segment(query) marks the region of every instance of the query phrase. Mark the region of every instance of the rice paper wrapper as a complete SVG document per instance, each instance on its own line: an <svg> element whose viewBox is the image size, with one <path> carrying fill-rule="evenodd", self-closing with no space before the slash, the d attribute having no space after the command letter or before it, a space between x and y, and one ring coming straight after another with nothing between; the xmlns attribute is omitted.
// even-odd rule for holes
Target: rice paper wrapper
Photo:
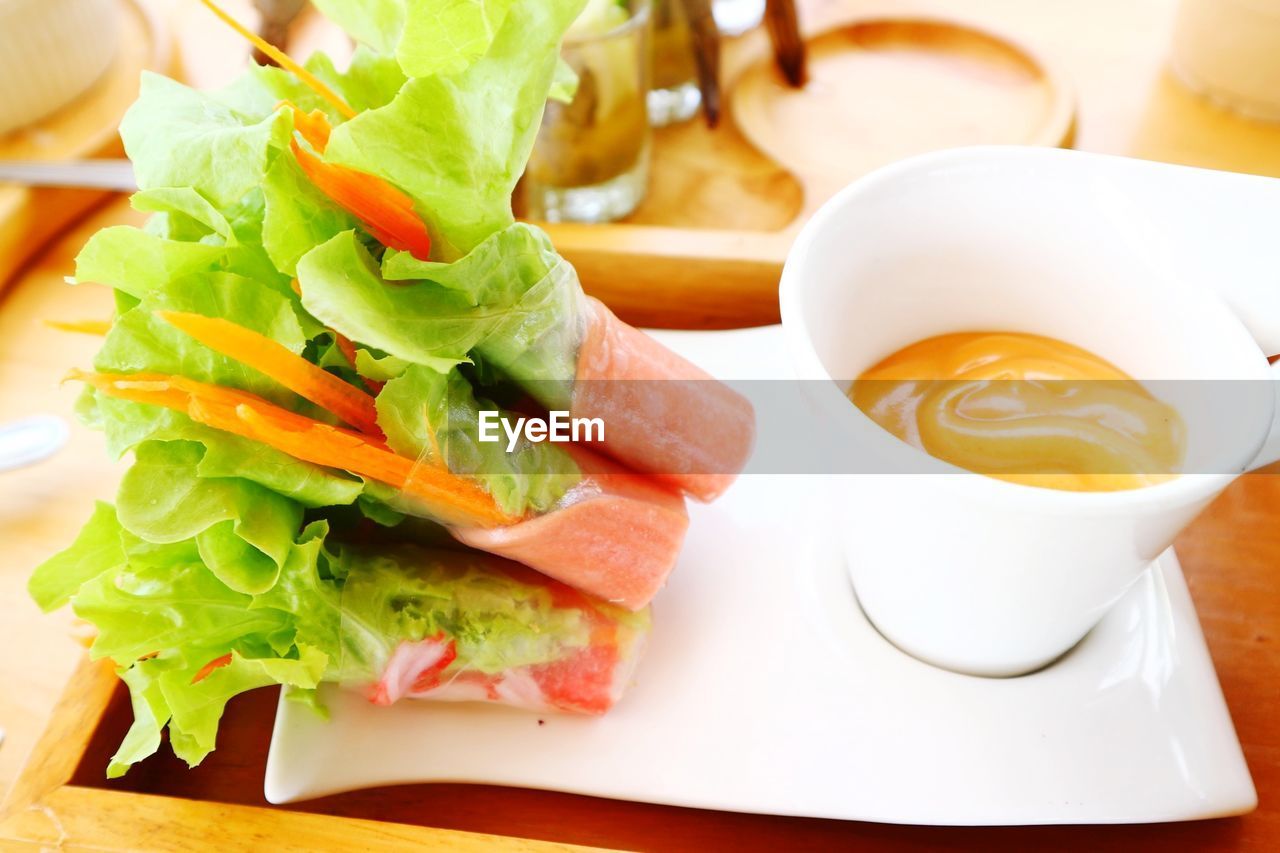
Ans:
<svg viewBox="0 0 1280 853"><path fill-rule="evenodd" d="M522 388L540 404L550 410L569 408L576 376L580 348L586 337L592 316L592 310L573 265L552 251L542 257L547 266L545 274L522 293L518 300L504 313L504 317L476 348L479 356Z"/></svg>
<svg viewBox="0 0 1280 853"><path fill-rule="evenodd" d="M650 627L650 611L631 612L582 593L513 562L468 551L406 547L390 550L345 549L339 562L346 573L341 600L344 659L336 664L335 680L384 706L405 698L447 701L489 701L533 711L602 714L620 700L632 678Z"/></svg>

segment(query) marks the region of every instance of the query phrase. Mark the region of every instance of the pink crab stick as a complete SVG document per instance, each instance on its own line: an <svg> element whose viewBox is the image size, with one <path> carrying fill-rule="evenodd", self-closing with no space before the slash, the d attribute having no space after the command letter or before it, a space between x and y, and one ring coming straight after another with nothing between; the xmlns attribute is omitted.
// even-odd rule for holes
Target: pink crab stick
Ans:
<svg viewBox="0 0 1280 853"><path fill-rule="evenodd" d="M574 417L599 418L607 425L602 449L614 458L672 488L705 502L714 500L731 485L750 457L755 437L754 408L746 398L645 334L620 320L599 300L587 297L587 331L579 347L571 413Z"/></svg>
<svg viewBox="0 0 1280 853"><path fill-rule="evenodd" d="M371 660L371 682L357 676L346 684L362 692L373 705L390 705L403 698L442 701L476 701L497 703L532 711L554 711L595 715L605 713L622 698L641 656L651 626L648 612L630 613L514 563L470 552L412 550L407 564L403 553L390 555L415 576L433 578L451 598L434 602L437 628L427 635L413 634L389 642L389 655ZM505 593L534 606L514 606L496 623L490 612L496 594ZM476 585L467 580L482 577L484 594L475 596ZM377 581L384 586L396 583L393 576L383 574ZM528 636L535 636L540 650L531 655Z"/></svg>
<svg viewBox="0 0 1280 853"><path fill-rule="evenodd" d="M664 585L675 564L689 524L683 498L645 476L639 475L611 460L578 446L570 450L584 477L552 511L505 527L452 527L452 536L466 545L518 561L572 587L633 611L643 608Z"/></svg>

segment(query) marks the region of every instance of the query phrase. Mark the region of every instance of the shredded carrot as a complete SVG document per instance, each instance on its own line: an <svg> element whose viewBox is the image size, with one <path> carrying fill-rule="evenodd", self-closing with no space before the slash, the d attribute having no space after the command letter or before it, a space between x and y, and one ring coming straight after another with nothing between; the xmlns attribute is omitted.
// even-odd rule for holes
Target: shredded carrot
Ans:
<svg viewBox="0 0 1280 853"><path fill-rule="evenodd" d="M324 153L331 133L331 127L327 117L321 110L314 110L308 113L303 111L290 101L285 100L277 103L277 108L284 107L289 109L293 116L294 129L319 153Z"/></svg>
<svg viewBox="0 0 1280 853"><path fill-rule="evenodd" d="M46 320L45 325L54 329L67 332L99 336L104 336L111 330L113 320L86 320L70 321Z"/></svg>
<svg viewBox="0 0 1280 853"><path fill-rule="evenodd" d="M195 675L191 680L191 684L196 684L208 677L212 672L221 667L229 665L232 661L232 654L228 653L206 663Z"/></svg>
<svg viewBox="0 0 1280 853"><path fill-rule="evenodd" d="M324 161L316 154L324 154L330 132L327 116L317 110L307 114L287 100L280 103L292 111L295 131L315 150L315 154L302 148L295 140L291 140L292 152L309 180L328 197L360 220L375 238L389 247L409 252L421 260L429 260L431 240L428 230L414 209L412 199L390 183L372 174Z"/></svg>
<svg viewBox="0 0 1280 853"><path fill-rule="evenodd" d="M426 226L414 210L412 200L407 194L375 175L324 161L291 140L293 154L310 181L334 202L360 220L372 235L386 246L409 253L420 260L428 260L430 256L431 238Z"/></svg>
<svg viewBox="0 0 1280 853"><path fill-rule="evenodd" d="M330 103L340 114L349 119L356 116L357 112L329 87L281 50L251 31L222 9L211 0L200 1L220 19L264 54L286 69L293 73L321 97Z"/></svg>
<svg viewBox="0 0 1280 853"><path fill-rule="evenodd" d="M414 211L411 198L387 182L371 174L325 162L291 141L292 150L309 179L324 193L363 222L374 237L389 247L409 252L421 260L429 260L431 241L425 225ZM282 51L250 31L211 0L200 0L208 9L265 54L294 74L330 104L346 119L354 118L358 113L329 87ZM330 128L327 117L318 110L307 114L286 100L285 104L293 111L295 130L321 155L327 146Z"/></svg>
<svg viewBox="0 0 1280 853"><path fill-rule="evenodd" d="M520 519L503 511L477 482L434 466L420 465L389 450L380 440L353 431L329 425L281 408L246 392L203 383L183 377L158 374L105 374L74 371L68 378L81 380L110 396L182 411L197 422L259 442L312 464L343 470L393 486L422 505L429 515L443 523L489 527L512 524Z"/></svg>
<svg viewBox="0 0 1280 853"><path fill-rule="evenodd" d="M334 414L347 424L366 434L380 436L374 399L368 394L296 354L277 342L257 332L224 319L183 312L159 311L158 316L207 346L265 374L309 401Z"/></svg>

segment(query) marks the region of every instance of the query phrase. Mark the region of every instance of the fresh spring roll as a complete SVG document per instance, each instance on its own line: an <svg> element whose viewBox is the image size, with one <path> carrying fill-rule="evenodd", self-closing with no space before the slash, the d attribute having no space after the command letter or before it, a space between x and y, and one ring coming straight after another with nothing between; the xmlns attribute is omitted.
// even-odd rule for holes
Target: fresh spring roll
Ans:
<svg viewBox="0 0 1280 853"><path fill-rule="evenodd" d="M379 422L384 425L389 446L428 471L441 464L454 473L475 478L504 510L521 519L505 525L448 524L449 533L468 546L513 559L577 589L632 610L644 608L665 583L678 558L689 524L684 499L677 493L581 445L537 443L522 438L515 447L478 440L481 411L496 411L511 417L494 403L478 396L458 370L445 375L415 364L387 384L378 397ZM408 503L400 506L413 514L431 516Z"/></svg>
<svg viewBox="0 0 1280 853"><path fill-rule="evenodd" d="M754 409L745 397L618 318L599 301L584 294L573 266L555 252L545 232L521 222L494 234L465 257L452 264L423 262L404 252L387 251L378 276L349 239L340 237L317 249L300 268L306 307L319 317L355 339L410 360L425 364L449 351L435 336L456 343L464 317L466 349L523 389L546 409L568 411L571 417L600 418L605 426L603 440L592 446L632 468L700 500L709 501L722 494L746 465L755 441Z"/></svg>
<svg viewBox="0 0 1280 853"><path fill-rule="evenodd" d="M361 691L373 704L386 705L403 698L451 701L488 701L534 711L603 714L619 701L631 680L649 628L649 611L630 612L584 594L512 562L472 552L405 548L343 552L348 569L341 604L353 630L365 630L363 613L380 610L397 614L384 649L344 679L345 685Z"/></svg>
<svg viewBox="0 0 1280 853"><path fill-rule="evenodd" d="M689 523L682 496L583 448L521 440L516 447L478 440L481 410L503 411L492 402L477 399L467 379L457 369L444 374L420 365L403 365L368 402L384 435L376 437L320 422L245 392L176 375L76 373L103 397L180 411L199 425L225 432L304 462L357 475L366 481L362 498L367 511L379 504L392 511L391 525L400 512L437 522L466 544L518 560L547 575L632 610L642 609L664 584L676 562ZM157 416L149 408L137 414L147 420Z"/></svg>
<svg viewBox="0 0 1280 853"><path fill-rule="evenodd" d="M173 519L155 509L155 485L164 482L201 497L197 529L230 507L232 479L201 477L197 464L203 452L188 442L148 442L140 447L140 460L123 481L115 506L100 502L74 543L35 569L27 589L45 612L68 605L96 630L89 656L113 662L132 695L134 722L107 770L114 778L159 749L166 727L174 753L194 767L214 749L223 708L234 696L260 687L288 685L294 699L316 701L320 683L340 684L383 706L404 697L495 702L531 710L601 715L619 701L632 679L650 627L649 611L631 612L590 597L509 561L467 550L432 547L367 535L338 516L300 523L304 509L283 497L245 502L257 515L251 548L234 548L232 531L215 523L189 539L174 535ZM253 489L242 480L236 488L246 498Z"/></svg>

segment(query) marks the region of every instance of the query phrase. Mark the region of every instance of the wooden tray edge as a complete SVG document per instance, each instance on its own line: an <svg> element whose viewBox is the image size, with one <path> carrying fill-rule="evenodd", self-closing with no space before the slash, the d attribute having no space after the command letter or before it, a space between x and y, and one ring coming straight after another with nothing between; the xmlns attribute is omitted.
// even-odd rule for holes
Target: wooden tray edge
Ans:
<svg viewBox="0 0 1280 853"><path fill-rule="evenodd" d="M109 660L93 662L86 659L77 669L51 715L48 726L32 752L0 809L0 848L8 842L36 847L62 846L137 850L160 849L232 849L248 840L270 841L272 850L356 849L363 850L403 849L410 846L443 851L515 850L522 851L580 851L601 849L527 839L275 809L108 790L68 784L109 705L119 681Z"/></svg>
<svg viewBox="0 0 1280 853"><path fill-rule="evenodd" d="M556 843L306 813L121 792L75 786L62 786L21 811L11 813L0 822L0 840L42 846L143 850L224 850L240 848L251 839L276 851L334 849L365 850L397 850L415 848L452 852L496 850L529 851L585 851L594 849Z"/></svg>
<svg viewBox="0 0 1280 853"><path fill-rule="evenodd" d="M605 226L550 224L544 225L558 251L575 266L585 290L605 302L624 320L638 326L693 329L722 329L766 325L779 322L778 286L784 260L794 235L791 231L773 232L702 231L627 224Z"/></svg>

